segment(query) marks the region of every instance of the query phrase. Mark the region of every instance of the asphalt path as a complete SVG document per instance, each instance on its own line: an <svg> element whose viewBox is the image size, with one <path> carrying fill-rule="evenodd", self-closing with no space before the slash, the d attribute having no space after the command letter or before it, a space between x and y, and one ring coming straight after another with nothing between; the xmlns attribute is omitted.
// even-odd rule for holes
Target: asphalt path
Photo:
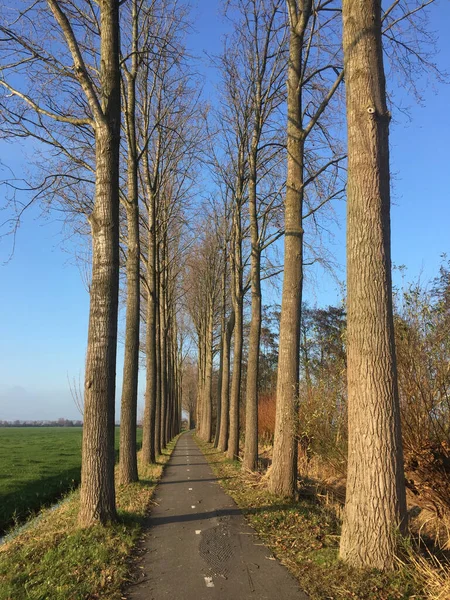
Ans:
<svg viewBox="0 0 450 600"><path fill-rule="evenodd" d="M271 554L248 524L232 498L226 494L219 484L204 456L192 438L192 433L181 435L154 496L157 505L153 508L146 532L141 543L135 581L127 590L125 597L131 600L257 600L308 600L306 595L299 589L297 582Z"/></svg>

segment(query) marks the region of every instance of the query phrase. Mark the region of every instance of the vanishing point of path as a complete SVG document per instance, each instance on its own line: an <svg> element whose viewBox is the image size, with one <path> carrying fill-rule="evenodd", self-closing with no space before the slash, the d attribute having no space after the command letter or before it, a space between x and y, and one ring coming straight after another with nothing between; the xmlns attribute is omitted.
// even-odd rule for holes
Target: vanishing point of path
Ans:
<svg viewBox="0 0 450 600"><path fill-rule="evenodd" d="M232 499L223 491L201 451L188 432L180 437L155 494L157 505L153 508L144 542L138 570L142 572L141 579L129 587L126 597L130 600L302 600L307 600L307 596L300 590L296 581L280 563L274 559L269 549L265 547L248 524Z"/></svg>

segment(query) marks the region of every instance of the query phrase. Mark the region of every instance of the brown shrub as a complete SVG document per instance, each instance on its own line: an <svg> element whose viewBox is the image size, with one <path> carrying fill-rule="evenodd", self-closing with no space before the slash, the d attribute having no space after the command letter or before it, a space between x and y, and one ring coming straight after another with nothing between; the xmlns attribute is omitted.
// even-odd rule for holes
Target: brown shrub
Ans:
<svg viewBox="0 0 450 600"><path fill-rule="evenodd" d="M407 486L420 502L421 506L436 514L440 518L447 518L450 514L450 448L446 442L440 443L429 443L421 449L416 448L412 451L407 449L405 453L405 467Z"/></svg>
<svg viewBox="0 0 450 600"><path fill-rule="evenodd" d="M271 393L265 394L259 396L258 419L258 429L260 441L267 443L272 443L274 438L275 426L276 398L275 393Z"/></svg>

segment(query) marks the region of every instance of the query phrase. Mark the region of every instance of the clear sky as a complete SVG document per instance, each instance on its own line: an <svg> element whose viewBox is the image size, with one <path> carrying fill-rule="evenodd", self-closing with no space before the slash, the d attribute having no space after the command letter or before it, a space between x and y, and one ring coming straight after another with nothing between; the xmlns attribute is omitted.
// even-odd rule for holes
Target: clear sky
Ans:
<svg viewBox="0 0 450 600"><path fill-rule="evenodd" d="M62 244L61 223L51 216L45 220L39 218L40 210L36 207L27 212L17 236L14 256L5 264L11 249L11 239L0 239L0 419L33 419L80 418L70 393L68 378L83 379L89 299L71 252L73 241ZM450 219L449 187L450 85L429 85L424 82L424 107L415 106L413 98L409 99L411 121L397 113L391 131L391 158L393 174L392 251L394 265L407 265L407 279L415 279L421 272L424 280L436 275L442 252L450 253L449 223ZM195 32L188 43L196 54L221 52L220 38L226 27L217 13L218 2L211 0L199 0L194 10ZM450 19L450 1L441 0L434 6L432 26L439 34L441 51L438 60L441 68L450 70L450 43L447 30ZM311 303L326 304L338 301L340 289L329 277L317 273L318 286L307 288L307 298ZM18 174L26 166L26 150L19 146L0 144L0 161L8 165ZM342 268L339 278L344 279L345 247L345 207L342 203L335 208L342 227L336 231L332 251ZM213 70L202 67L208 82L204 92L213 99ZM117 402L119 402L123 351L119 345ZM0 206L4 205L4 190L0 188ZM0 214L0 224L8 216L4 209ZM0 171L0 179L7 175L5 171Z"/></svg>

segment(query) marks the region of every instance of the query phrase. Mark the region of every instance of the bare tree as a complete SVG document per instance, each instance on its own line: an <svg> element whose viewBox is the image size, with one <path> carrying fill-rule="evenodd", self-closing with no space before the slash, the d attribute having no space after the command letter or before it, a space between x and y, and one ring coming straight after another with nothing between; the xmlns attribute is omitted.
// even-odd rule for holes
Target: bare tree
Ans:
<svg viewBox="0 0 450 600"><path fill-rule="evenodd" d="M343 34L346 82L348 137L347 242L347 325L349 452L345 517L340 548L341 558L356 566L369 566L381 569L393 568L396 546L396 529L405 525L406 507L393 320L390 237L389 113L386 103L386 89L383 60L381 4L380 0L370 0L364 8L355 0L343 0Z"/></svg>
<svg viewBox="0 0 450 600"><path fill-rule="evenodd" d="M123 87L125 126L127 145L127 194L124 200L127 218L127 257L126 261L127 283L126 318L125 343L122 396L121 401L119 482L124 485L138 480L136 436L138 379L139 363L140 302L140 257L138 169L139 158L136 134L136 81L144 50L139 47L141 26L147 27L142 3L137 0L132 0L129 19L131 25L129 55L122 59L122 71L125 79Z"/></svg>
<svg viewBox="0 0 450 600"><path fill-rule="evenodd" d="M197 372L197 366L195 362L189 359L186 359L183 364L183 378L182 395L183 393L182 404L183 408L188 414L188 429L191 429L194 425L195 406L197 381L198 377Z"/></svg>
<svg viewBox="0 0 450 600"><path fill-rule="evenodd" d="M298 392L302 287L303 283L305 198L307 186L313 184L317 178L338 163L339 158L332 155L324 159L321 164L308 163L306 148L307 141L343 79L343 71L339 69L339 57L332 43L336 13L329 11L330 1L298 0L287 0L290 31L288 73L287 175L285 205L284 268L279 345L276 416L273 458L269 483L272 492L281 496L292 497L296 491L297 469ZM321 44L318 39L328 39L328 47Z"/></svg>
<svg viewBox="0 0 450 600"><path fill-rule="evenodd" d="M229 310L230 299L228 291L230 286L229 267L228 257L230 244L230 231L229 206L225 198L223 214L221 218L221 247L222 259L221 263L222 267L222 300L220 358L220 381L218 387L218 399L215 444L222 452L226 452L228 446L229 424L230 375L231 342L234 328L235 315L233 309Z"/></svg>
<svg viewBox="0 0 450 600"><path fill-rule="evenodd" d="M180 207L187 198L195 176L195 146L198 141L197 112L202 109L198 99L198 92L191 83L193 75L186 66L186 52L183 41L188 25L187 8L176 0L158 0L153 35L152 51L146 59L138 85L138 144L142 159L141 179L146 215L141 216L147 230L143 257L146 267L145 277L146 303L146 395L143 437L143 461L154 462L166 438L166 426L165 397L168 350L165 337L173 321L166 297L170 277L167 271L175 260L169 256L171 251L169 247L172 227L184 219ZM176 342L176 335L172 333L171 344Z"/></svg>
<svg viewBox="0 0 450 600"><path fill-rule="evenodd" d="M189 260L189 274L187 279L188 293L188 308L196 329L198 348L197 421L197 429L201 438L209 442L212 436L212 386L214 347L214 336L221 280L220 275L220 241L217 230L205 225L214 219L214 215L207 215L201 228L206 232L199 236L198 242L191 249Z"/></svg>
<svg viewBox="0 0 450 600"><path fill-rule="evenodd" d="M119 263L119 158L120 122L119 19L119 3L114 0L103 0L99 5L89 4L87 13L80 11L76 1L65 3L64 8L55 0L33 3L11 16L8 24L4 15L1 26L3 51L1 60L2 74L1 85L34 116L37 128L44 121L54 121L77 127L91 127L95 135L95 201L89 220L92 234L93 250L92 282L90 288L90 314L85 376L82 478L79 523L84 526L116 519L114 484L114 415ZM98 72L91 68L90 60L92 55L76 34L81 25L90 39L89 25L94 21L100 32L99 44L100 64ZM23 89L16 88L17 80L13 75L26 68L26 76L21 82ZM61 94L55 94L55 82L63 83ZM43 27L35 37L37 22ZM35 87L26 85L32 81L39 84Z"/></svg>
<svg viewBox="0 0 450 600"><path fill-rule="evenodd" d="M258 452L258 385L262 303L261 284L261 256L263 248L271 243L267 238L268 223L274 202L274 187L281 187L276 178L270 182L269 190L263 188L263 183L267 181L284 157L281 132L284 122L280 117L279 108L285 100L284 85L287 33L284 0L241 0L231 5L240 12L233 40L238 52L236 57L239 62L236 71L242 91L240 99L245 98L248 103L247 109L249 116L248 176L248 202L251 254L250 262L251 314L248 348L244 464L250 471L256 467Z"/></svg>
<svg viewBox="0 0 450 600"><path fill-rule="evenodd" d="M249 89L240 84L238 50L232 40L226 40L223 53L216 61L222 77L221 88L221 105L215 116L220 134L213 142L217 147L212 150L212 169L223 198L227 199L229 206L228 214L231 220L230 233L230 250L228 254L230 266L230 294L234 322L233 359L229 407L229 419L227 451L228 458L236 458L239 454L239 412L241 393L243 337L244 271L243 244L245 225L245 216L243 212L246 199L248 180L248 159L249 131L251 116L248 99Z"/></svg>

